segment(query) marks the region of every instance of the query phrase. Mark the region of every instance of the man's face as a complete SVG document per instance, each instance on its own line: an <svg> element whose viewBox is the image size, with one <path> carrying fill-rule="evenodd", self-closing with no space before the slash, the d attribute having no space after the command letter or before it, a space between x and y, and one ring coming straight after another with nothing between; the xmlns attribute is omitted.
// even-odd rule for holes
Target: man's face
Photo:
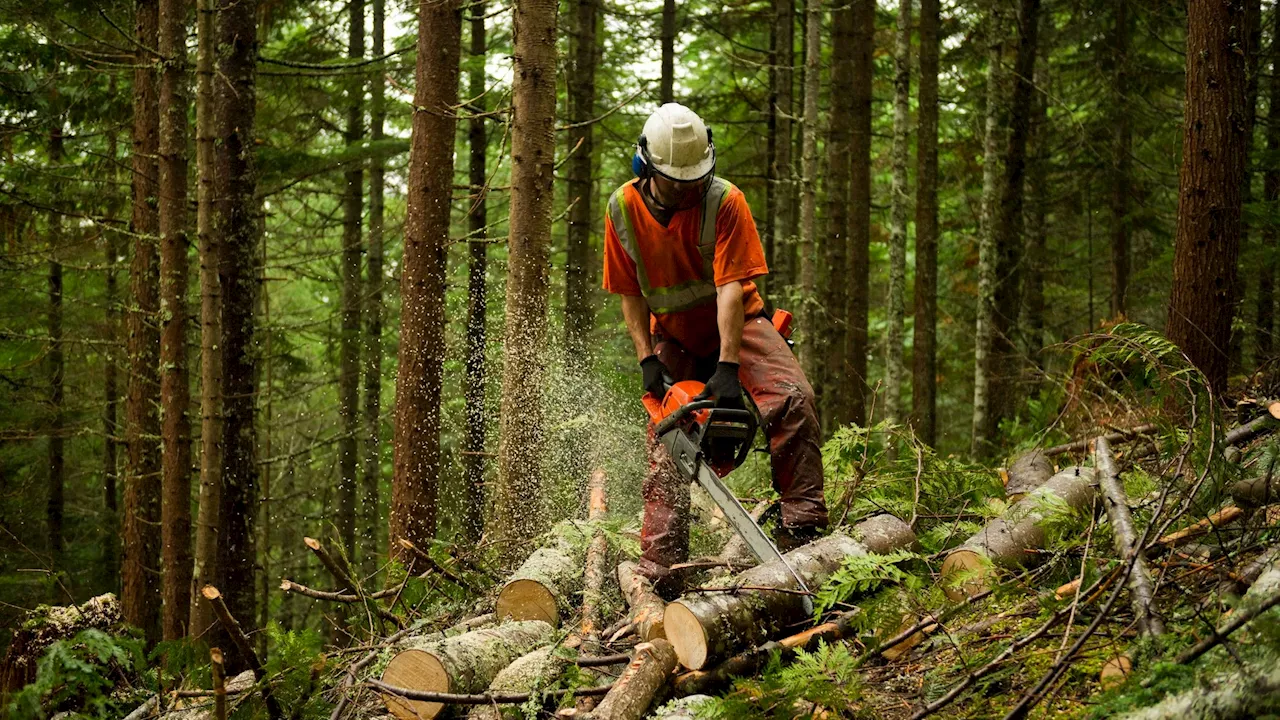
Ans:
<svg viewBox="0 0 1280 720"><path fill-rule="evenodd" d="M653 183L652 187L655 196L666 207L682 210L691 208L700 203L704 194L709 177L694 181L686 182L674 181L656 174L652 179Z"/></svg>

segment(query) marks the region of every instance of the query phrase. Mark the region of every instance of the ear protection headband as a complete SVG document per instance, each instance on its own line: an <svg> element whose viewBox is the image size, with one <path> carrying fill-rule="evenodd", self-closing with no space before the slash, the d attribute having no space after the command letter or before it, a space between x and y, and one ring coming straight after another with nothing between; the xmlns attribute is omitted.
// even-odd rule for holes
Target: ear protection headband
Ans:
<svg viewBox="0 0 1280 720"><path fill-rule="evenodd" d="M637 141L631 165L633 174L643 180L653 175L658 175L677 182L684 182L665 175L653 167L646 135L641 134ZM713 159L712 167L710 172L714 172L715 166L715 157L716 153L712 130L708 125L707 130L707 138Z"/></svg>

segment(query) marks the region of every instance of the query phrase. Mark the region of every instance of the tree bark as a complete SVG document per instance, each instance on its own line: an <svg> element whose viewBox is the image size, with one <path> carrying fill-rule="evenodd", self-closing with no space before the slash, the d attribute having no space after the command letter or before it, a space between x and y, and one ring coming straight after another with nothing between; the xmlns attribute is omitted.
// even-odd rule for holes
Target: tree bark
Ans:
<svg viewBox="0 0 1280 720"><path fill-rule="evenodd" d="M813 355L822 357L820 377L815 384L822 410L821 415L829 429L839 426L847 418L846 399L853 392L848 378L845 336L849 329L842 311L846 306L848 295L844 277L849 266L849 223L850 137L853 112L853 94L848 92L832 92L826 147L828 166L825 176L826 202L825 262L819 287L823 288L820 305L822 320L813 327ZM853 80L854 12L845 0L834 0L831 10L831 60L830 81L833 88L851 87Z"/></svg>
<svg viewBox="0 0 1280 720"><path fill-rule="evenodd" d="M1051 478L1054 474L1052 464L1043 450L1035 449L1019 456L1009 467L1005 475L1005 489L1006 495L1011 501L1015 501L1038 488Z"/></svg>
<svg viewBox="0 0 1280 720"><path fill-rule="evenodd" d="M162 480L163 636L166 641L185 637L191 600L192 557L191 548L191 430L188 410L190 403L187 351L188 302L187 171L187 81L186 30L188 7L186 0L159 0L159 53L164 60L159 87L159 194L161 346Z"/></svg>
<svg viewBox="0 0 1280 720"><path fill-rule="evenodd" d="M419 4L415 106L423 110L414 113L412 134L401 285L402 309L395 411L394 468L388 537L393 558L400 554L399 539L427 548L435 535L440 462L440 410L445 343L444 301L446 260L452 189L453 151L460 55L461 11L457 0Z"/></svg>
<svg viewBox="0 0 1280 720"><path fill-rule="evenodd" d="M674 42L677 31L676 24L676 0L663 0L660 34L661 52L660 87L660 102L664 104L674 102Z"/></svg>
<svg viewBox="0 0 1280 720"><path fill-rule="evenodd" d="M852 42L853 46L852 99L852 119L849 151L851 158L848 268L851 280L845 315L848 323L844 337L848 388L843 413L837 418L843 423L865 424L867 417L867 406L870 393L867 380L870 251L872 111L872 80L874 65L874 39L876 6L874 0L854 0Z"/></svg>
<svg viewBox="0 0 1280 720"><path fill-rule="evenodd" d="M567 196L570 203L566 242L565 313L565 367L573 377L580 377L589 369L592 353L590 335L594 322L591 282L592 253L591 240L594 217L592 211L592 188L593 138L595 106L596 35L598 0L575 0L572 5L575 27L570 36L572 71L567 78L570 129L566 139L566 151L569 155L567 173ZM572 472L585 472L587 467L579 467Z"/></svg>
<svg viewBox="0 0 1280 720"><path fill-rule="evenodd" d="M104 351L104 406L103 419L104 439L103 472L103 497L105 512L102 540L102 566L99 573L106 581L102 586L116 588L120 579L120 536L121 522L118 503L119 464L118 460L119 434L119 402L118 357L113 345L121 340L122 316L118 292L118 266L125 252L117 232L106 233L106 271L105 275L106 339L113 344ZM110 156L115 160L114 142Z"/></svg>
<svg viewBox="0 0 1280 720"><path fill-rule="evenodd" d="M134 239L134 254L130 269L130 305L128 315L128 337L129 375L126 402L126 442L128 447L124 501L124 540L122 608L126 621L144 630L149 641L159 640L160 583L159 573L161 504L159 422L159 336L156 326L159 301L157 247L157 165L159 121L154 50L158 40L158 0L136 0L136 40L140 48L135 52L132 182L133 207L129 229Z"/></svg>
<svg viewBox="0 0 1280 720"><path fill-rule="evenodd" d="M189 634L202 637L214 623L213 609L201 600L195 590L207 584L221 584L217 562L222 483L222 408L223 386L221 332L222 295L219 275L220 239L214 228L214 141L217 130L214 124L213 81L216 42L214 36L214 0L197 0L196 138L197 190L197 231L201 304L200 312L201 434L198 504L190 612Z"/></svg>
<svg viewBox="0 0 1280 720"><path fill-rule="evenodd" d="M687 595L667 606L664 621L666 636L674 645L682 665L695 671L725 658L745 647L756 645L805 618L802 596L791 592L743 590ZM843 534L835 534L785 554L784 558L810 588L818 587L839 568L847 557L871 553L869 546ZM776 561L758 566L735 576L733 585L795 590L795 580L782 564ZM874 530L867 533L870 542L885 550L905 549L916 541L909 529L886 532L886 528L873 525Z"/></svg>
<svg viewBox="0 0 1280 720"><path fill-rule="evenodd" d="M479 116L484 110L486 46L484 4L476 4L470 19L470 51L472 62L469 74L469 95L475 99L471 109L474 115L469 122L469 181L473 197L468 215L470 233L464 401L466 422L463 462L467 481L462 526L463 536L472 541L480 539L484 528L486 417L485 409L487 289L487 196L486 160L487 146L485 119Z"/></svg>
<svg viewBox="0 0 1280 720"><path fill-rule="evenodd" d="M1259 364L1270 358L1275 346L1274 336L1277 329L1275 321L1275 287L1277 272L1280 267L1280 229L1269 223L1262 227L1262 252L1257 269L1258 274L1255 316L1255 363ZM1267 153L1271 157L1280 156L1280 13L1275 13L1275 27L1272 32L1268 119L1265 132ZM1266 203L1273 205L1280 199L1280 165L1271 162L1266 164L1263 173L1263 194Z"/></svg>
<svg viewBox="0 0 1280 720"><path fill-rule="evenodd" d="M384 285L385 157L376 151L370 160L369 181L369 215L367 269L364 315L365 338L364 345L364 444L361 498L363 537L370 547L362 553L364 570L368 574L374 572L378 564L375 548L382 548L380 498L382 452L381 439L381 410L383 350L382 337L384 311L383 292ZM385 100L385 66L378 62L370 87L370 140L375 146L384 140ZM385 0L373 0L372 57L382 57L385 52Z"/></svg>
<svg viewBox="0 0 1280 720"><path fill-rule="evenodd" d="M497 493L492 533L507 560L519 553L522 544L542 531L544 510L538 505L542 494L541 454L543 441L541 398L545 375L541 355L545 344L555 140L556 3L552 0L520 0L515 9L514 85L513 89L511 197L508 272L505 309L504 356Z"/></svg>
<svg viewBox="0 0 1280 720"><path fill-rule="evenodd" d="M335 520L338 534L347 557L354 560L356 555L355 538L356 525L360 419L359 410L361 309L363 290L361 281L363 196L363 166L353 161L344 172L342 253L341 258L341 326L339 340L338 408L342 431L338 442L339 482ZM362 73L354 73L347 78L347 115L343 138L350 153L363 142L364 80ZM348 59L356 63L364 58L364 0L348 0Z"/></svg>
<svg viewBox="0 0 1280 720"><path fill-rule="evenodd" d="M518 658L552 641L554 630L544 622L532 620L508 623L443 639L431 634L409 638L401 643L402 650L391 658L380 679L387 684L410 689L463 694L481 692L491 684L499 672ZM433 718L446 707L440 703L408 700L384 693L383 698L389 712L402 720L419 720Z"/></svg>
<svg viewBox="0 0 1280 720"><path fill-rule="evenodd" d="M1241 185L1245 175L1246 146L1245 95L1245 57L1239 52L1244 16L1243 0L1229 0L1219 3L1194 3L1188 6L1187 63L1182 162L1179 175L1179 199L1173 279L1166 333L1204 375L1211 390L1219 395L1226 390L1230 328L1233 316L1233 297L1241 235Z"/></svg>
<svg viewBox="0 0 1280 720"><path fill-rule="evenodd" d="M539 648L521 656L499 671L487 688L488 693L527 693L554 683L569 662L556 654L559 645L553 644ZM517 705L500 705L475 705L467 715L468 720L499 720L506 718L517 720L526 717L523 706Z"/></svg>
<svg viewBox="0 0 1280 720"><path fill-rule="evenodd" d="M1253 257L1249 249L1249 227L1248 218L1242 210L1253 202L1252 183L1253 179L1252 160L1259 89L1258 72L1260 61L1261 33L1261 0L1245 0L1244 13L1245 96L1244 125L1244 153L1241 198L1242 211L1240 237L1240 254L1245 257ZM1240 372L1243 367L1243 357L1244 333L1232 330L1229 347L1228 372ZM1232 298L1233 319L1236 311L1241 311L1241 324L1245 322L1243 315L1244 301L1247 289L1247 275L1237 269Z"/></svg>
<svg viewBox="0 0 1280 720"><path fill-rule="evenodd" d="M983 180L979 234L978 291L974 341L975 345L973 415L971 452L977 455L989 452L989 420L991 396L992 355L995 339L997 249L994 230L1000 162L999 151L1001 133L1000 120L1002 75L1001 70L1003 23L998 2L993 2L988 12L986 37L988 55L983 164Z"/></svg>
<svg viewBox="0 0 1280 720"><path fill-rule="evenodd" d="M916 226L915 257L912 394L913 424L917 436L927 445L935 446L937 438L937 300L938 218L937 176L938 172L938 143L939 0L921 0L920 31L920 84L918 94Z"/></svg>
<svg viewBox="0 0 1280 720"><path fill-rule="evenodd" d="M1039 43L1041 59L1034 72L1035 86L1040 89L1034 94L1028 140L1032 149L1029 156L1025 192L1029 199L1025 214L1025 268L1023 300L1020 323L1022 327L1026 354L1040 365L1040 353L1045 343L1045 301L1044 292L1045 274L1050 265L1050 256L1047 249L1047 214L1052 195L1048 180L1052 146L1045 94L1049 83L1047 68L1049 37L1053 27L1051 14L1042 18L1043 26Z"/></svg>
<svg viewBox="0 0 1280 720"><path fill-rule="evenodd" d="M803 370L813 386L821 393L826 385L822 371L823 319L819 309L817 260L816 217L818 170L818 153L817 144L819 117L819 99L821 79L821 44L822 0L805 0L805 62L802 137L802 181L799 185L801 202L800 259L799 326L804 334L805 341L800 354Z"/></svg>
<svg viewBox="0 0 1280 720"><path fill-rule="evenodd" d="M56 257L56 248L51 248L51 258L48 263L48 295L47 328L49 335L49 348L47 358L49 377L49 402L51 417L47 454L49 466L46 517L49 550L52 560L52 569L58 573L69 573L72 569L65 566L63 526L65 501L65 470L64 437L66 422L64 411L64 378L65 366L63 348L63 265ZM59 241L61 220L56 214L50 218L50 241Z"/></svg>
<svg viewBox="0 0 1280 720"><path fill-rule="evenodd" d="M1129 272L1130 232L1128 217L1131 165L1131 109L1128 103L1128 59L1129 37L1128 0L1117 0L1114 5L1114 25L1111 46L1114 90L1112 128L1112 156L1110 185L1111 237L1111 317L1117 320L1126 314Z"/></svg>
<svg viewBox="0 0 1280 720"><path fill-rule="evenodd" d="M256 100L257 0L218 0L215 21L217 61L213 111L217 135L214 154L213 231L218 237L219 285L223 290L221 324L223 424L220 511L217 531L218 573L228 609L237 618L256 618L255 571L257 560L254 536L259 501L256 453L256 309L258 305L258 212L254 125ZM228 660L233 671L249 661L241 651Z"/></svg>
<svg viewBox="0 0 1280 720"><path fill-rule="evenodd" d="M912 13L912 0L899 0L894 56L894 98L891 196L889 252L889 281L886 341L886 374L884 391L886 418L894 421L905 420L907 415L902 400L902 386L907 367L903 347L905 320L907 225L910 202L908 184L910 105L910 44Z"/></svg>
<svg viewBox="0 0 1280 720"><path fill-rule="evenodd" d="M594 720L641 720L658 691L667 681L677 664L676 654L671 644L664 639L659 638L636 646L634 658L615 683L613 687L593 712L586 716Z"/></svg>
<svg viewBox="0 0 1280 720"><path fill-rule="evenodd" d="M794 16L794 0L773 0L773 66L774 101L773 106L775 150L773 157L774 207L770 231L774 251L767 256L771 266L773 294L779 298L787 296L786 290L793 282L795 216L792 201L793 194L792 161L793 112Z"/></svg>
<svg viewBox="0 0 1280 720"><path fill-rule="evenodd" d="M1150 572L1142 555L1141 536L1134 527L1127 498L1109 443L1101 436L1095 443L1095 474L1102 492L1105 508L1113 533L1113 545L1118 559L1124 562L1135 556L1128 580L1130 599L1135 615L1139 632L1153 637L1161 635L1165 632L1163 621L1154 611L1154 590Z"/></svg>
<svg viewBox="0 0 1280 720"><path fill-rule="evenodd" d="M993 565L1008 568L1026 566L1036 563L1042 556L1034 550L1043 548L1046 536L1042 524L1045 519L1046 500L1064 503L1077 512L1087 508L1094 498L1095 473L1094 469L1077 466L1065 469L1007 509L1003 517L993 520L959 547L948 552L942 567L940 584L949 598L956 601L979 594L987 589Z"/></svg>
<svg viewBox="0 0 1280 720"><path fill-rule="evenodd" d="M593 472L589 481L588 520L591 525L592 536L586 551L581 609L581 624L579 632L589 652L596 653L599 649L599 640L604 602L604 580L607 575L606 565L609 543L601 525L606 519L608 508L605 492L606 478L603 470L598 469Z"/></svg>

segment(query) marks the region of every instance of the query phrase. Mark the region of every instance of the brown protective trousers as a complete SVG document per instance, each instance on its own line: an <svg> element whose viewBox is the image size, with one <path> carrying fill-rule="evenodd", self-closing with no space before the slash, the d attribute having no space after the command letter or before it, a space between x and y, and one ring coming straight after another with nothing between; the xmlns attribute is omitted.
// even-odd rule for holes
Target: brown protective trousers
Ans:
<svg viewBox="0 0 1280 720"><path fill-rule="evenodd" d="M770 447L773 485L780 495L783 526L824 528L829 520L823 492L823 469L820 448L820 429L814 393L790 347L767 318L757 317L745 320L740 353L739 380L755 404ZM667 576L669 566L688 560L689 540L690 494L688 481L680 477L666 450L650 431L648 439L649 470L643 484L644 514L641 538L642 555L639 570L657 581ZM714 373L718 357L696 358L676 342L657 335L655 351L675 380L707 380Z"/></svg>

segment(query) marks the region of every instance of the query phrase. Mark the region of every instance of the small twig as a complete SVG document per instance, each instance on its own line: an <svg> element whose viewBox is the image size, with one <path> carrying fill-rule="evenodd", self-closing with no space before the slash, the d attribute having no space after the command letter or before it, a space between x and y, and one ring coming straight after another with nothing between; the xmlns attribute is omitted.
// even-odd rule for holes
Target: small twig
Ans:
<svg viewBox="0 0 1280 720"><path fill-rule="evenodd" d="M1228 624L1214 631L1212 635L1204 639L1196 645L1180 654L1176 659L1177 664L1185 664L1193 661L1226 639L1237 630L1259 615L1280 604L1280 592L1254 607L1239 611Z"/></svg>
<svg viewBox="0 0 1280 720"><path fill-rule="evenodd" d="M218 647L210 648L210 658L212 681L214 697L214 720L226 720L226 700L227 692L222 651Z"/></svg>
<svg viewBox="0 0 1280 720"><path fill-rule="evenodd" d="M430 569L439 574L451 583L463 589L474 592L479 592L473 585L437 563L427 552L419 548L409 540L401 538L397 541L403 548L410 551Z"/></svg>
<svg viewBox="0 0 1280 720"><path fill-rule="evenodd" d="M710 593L722 592L727 593L735 593L743 591L778 592L780 593L807 596L814 596L814 593L808 591L795 589L774 587L741 585L732 585L723 587L694 587L687 592Z"/></svg>
<svg viewBox="0 0 1280 720"><path fill-rule="evenodd" d="M1153 424L1145 424L1130 429L1113 432L1103 436L1109 443L1122 442L1131 440L1141 435L1157 431L1157 426ZM1087 450L1095 438L1085 438L1045 449L1042 455L1049 457L1070 452L1078 452Z"/></svg>

